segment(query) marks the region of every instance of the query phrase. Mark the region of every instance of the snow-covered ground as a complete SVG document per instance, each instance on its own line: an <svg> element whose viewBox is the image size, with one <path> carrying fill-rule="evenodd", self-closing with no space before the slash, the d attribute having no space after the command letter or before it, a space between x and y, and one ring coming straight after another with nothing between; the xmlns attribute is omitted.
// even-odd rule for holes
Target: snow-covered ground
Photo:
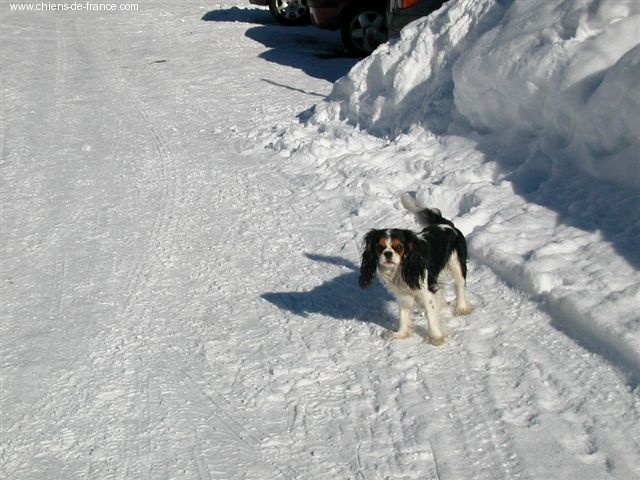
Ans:
<svg viewBox="0 0 640 480"><path fill-rule="evenodd" d="M308 27L286 29L275 24L267 11L242 0L219 2L140 2L138 12L18 12L2 0L2 166L2 273L0 477L10 479L516 479L627 479L640 477L640 330L638 156L638 8L634 2L451 1L439 14L408 27L401 37L358 64L339 55L340 36ZM468 235L471 257L468 289L476 310L468 317L446 316L447 343L439 349L423 341L424 321L416 312L417 334L407 341L387 341L383 331L396 328L394 301L379 285L365 292L357 287L360 239L373 226L417 227L398 201L402 191L415 191L419 200L442 209Z"/></svg>

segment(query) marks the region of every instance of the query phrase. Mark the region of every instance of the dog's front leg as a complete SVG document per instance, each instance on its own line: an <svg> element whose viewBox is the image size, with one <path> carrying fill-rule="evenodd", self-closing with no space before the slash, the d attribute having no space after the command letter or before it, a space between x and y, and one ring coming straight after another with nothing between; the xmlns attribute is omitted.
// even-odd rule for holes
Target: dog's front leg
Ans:
<svg viewBox="0 0 640 480"><path fill-rule="evenodd" d="M428 323L428 333L430 342L437 347L445 343L445 337L441 329L440 322L440 317L436 295L436 294L431 293L426 287L422 290L420 299L424 310L426 314Z"/></svg>
<svg viewBox="0 0 640 480"><path fill-rule="evenodd" d="M400 302L399 327L397 332L390 333L388 338L395 339L403 339L407 338L411 335L412 331L412 315L414 302L410 301L406 301L404 302Z"/></svg>

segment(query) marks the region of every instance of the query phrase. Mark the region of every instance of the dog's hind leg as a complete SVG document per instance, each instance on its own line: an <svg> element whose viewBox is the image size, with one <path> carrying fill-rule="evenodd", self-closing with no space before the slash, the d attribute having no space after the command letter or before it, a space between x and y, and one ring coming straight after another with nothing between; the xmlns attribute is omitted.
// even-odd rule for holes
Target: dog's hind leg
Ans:
<svg viewBox="0 0 640 480"><path fill-rule="evenodd" d="M436 307L439 312L443 310L447 304L446 300L444 297L443 289L438 289L435 293Z"/></svg>
<svg viewBox="0 0 640 480"><path fill-rule="evenodd" d="M461 267L457 254L454 253L451 257L447 266L447 267L453 278L455 286L456 303L454 309L454 314L459 316L469 314L473 311L473 307L469 302L466 296L466 292L465 288L466 284L466 280Z"/></svg>

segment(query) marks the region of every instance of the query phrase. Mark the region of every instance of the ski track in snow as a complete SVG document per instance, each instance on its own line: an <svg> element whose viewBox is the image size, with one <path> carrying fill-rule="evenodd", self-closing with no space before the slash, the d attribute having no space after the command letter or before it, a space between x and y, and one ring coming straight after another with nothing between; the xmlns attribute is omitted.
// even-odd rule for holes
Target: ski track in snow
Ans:
<svg viewBox="0 0 640 480"><path fill-rule="evenodd" d="M257 57L265 47L244 34L255 18L273 30L268 13L237 1L202 8L192 3L145 5L138 16L10 13L2 2L3 76L2 438L0 472L7 479L97 478L292 479L312 478L397 479L633 478L640 475L640 402L617 369L555 329L537 303L505 285L487 266L471 263L469 290L477 310L468 317L446 317L450 341L437 350L417 336L401 343L383 340L383 330L394 327L395 305L379 286L364 293L356 287L359 241L367 225L352 212L378 205L344 184L345 172L334 166L309 171L255 146L270 128L296 122L295 116L318 100L307 92L329 92L329 82ZM200 18L211 9L240 21L203 22ZM291 35L332 40L330 33L294 28ZM405 218L398 210L381 212L388 220ZM424 321L417 318L417 333L424 333ZM306 62L328 61L308 55Z"/></svg>

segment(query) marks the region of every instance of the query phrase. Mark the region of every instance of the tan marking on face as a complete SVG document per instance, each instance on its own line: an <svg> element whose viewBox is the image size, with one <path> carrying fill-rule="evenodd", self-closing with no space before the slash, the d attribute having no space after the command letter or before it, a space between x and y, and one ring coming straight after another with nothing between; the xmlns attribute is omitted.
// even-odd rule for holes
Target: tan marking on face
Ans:
<svg viewBox="0 0 640 480"><path fill-rule="evenodd" d="M391 243L391 247L396 253L402 257L404 255L405 251L405 247L403 243L397 239L392 239Z"/></svg>
<svg viewBox="0 0 640 480"><path fill-rule="evenodd" d="M389 247L388 240L387 238L383 237L384 238L380 238L375 248L378 255L380 255L383 251Z"/></svg>

